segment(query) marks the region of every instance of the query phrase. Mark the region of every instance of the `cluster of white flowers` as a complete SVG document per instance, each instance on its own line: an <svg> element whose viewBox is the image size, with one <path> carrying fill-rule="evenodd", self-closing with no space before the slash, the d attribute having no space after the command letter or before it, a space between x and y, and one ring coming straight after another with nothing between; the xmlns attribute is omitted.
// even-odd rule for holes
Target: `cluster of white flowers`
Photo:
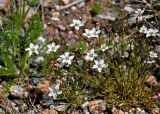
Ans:
<svg viewBox="0 0 160 114"><path fill-rule="evenodd" d="M143 26L142 26L139 31L141 33L147 34L146 35L146 37L155 36L157 36L159 31L156 29L152 29L154 28L147 29L147 27Z"/></svg>
<svg viewBox="0 0 160 114"><path fill-rule="evenodd" d="M92 29L85 29L85 31L82 35L88 38L92 38L99 37L99 35L101 31L102 30L98 30L100 29L98 28L93 27ZM80 27L84 26L84 23L82 22L78 19L73 19L71 25L70 23L70 27L73 27L77 30L79 30Z"/></svg>
<svg viewBox="0 0 160 114"><path fill-rule="evenodd" d="M107 66L104 61L103 59L99 60L95 60L94 59L98 56L97 53L96 54L94 49L91 49L87 54L85 57L85 60L88 61L93 61L94 60L95 64L94 64L92 68L95 69L97 69L99 73L100 72L101 72L103 68L106 68ZM104 49L101 50L104 51ZM105 47L105 49L106 49L106 48ZM107 47L107 49L108 49L108 48Z"/></svg>
<svg viewBox="0 0 160 114"><path fill-rule="evenodd" d="M35 54L39 54L40 51L42 46L41 43L43 43L44 44L46 40L45 39L45 38L41 36L39 37L38 38L36 43L38 44L38 45L31 43L30 43L29 47L24 50L29 52L29 56L33 55L35 52ZM47 49L46 52L48 54L52 52L56 52L60 47L60 45L56 45L53 41L52 43L47 45L48 46L43 48L46 49ZM40 58L37 58L38 59L34 61L40 61L40 59L42 60L42 57Z"/></svg>
<svg viewBox="0 0 160 114"><path fill-rule="evenodd" d="M25 49L25 50L29 52L29 56L32 56L34 54L39 54L34 61L34 62L40 64L43 60L44 62L44 56L41 55L41 51L43 53L50 54L52 52L57 52L57 51L60 47L60 45L56 45L55 42L51 42L53 43L47 45L45 44L46 40L43 36L39 36L36 41L36 44L30 43L29 47ZM88 61L94 61L95 63L95 66L94 64L93 69L98 69L99 72L101 72L103 67L104 69L107 65L104 62L104 60L93 60L98 56L94 49L91 49L87 54L86 52L85 60ZM61 67L65 66L67 67L72 64L72 60L74 57L74 55L70 52L65 52L64 54L60 55L58 59L57 60L60 64ZM101 32L101 30L97 27L98 28L93 27L92 29L85 29L85 33L82 34L82 35L87 37L88 38L97 38ZM79 28L85 25L85 24L78 19L73 19L72 24L71 22L70 27L74 27L77 30L81 29ZM106 44L102 44L100 48L103 52L109 48Z"/></svg>

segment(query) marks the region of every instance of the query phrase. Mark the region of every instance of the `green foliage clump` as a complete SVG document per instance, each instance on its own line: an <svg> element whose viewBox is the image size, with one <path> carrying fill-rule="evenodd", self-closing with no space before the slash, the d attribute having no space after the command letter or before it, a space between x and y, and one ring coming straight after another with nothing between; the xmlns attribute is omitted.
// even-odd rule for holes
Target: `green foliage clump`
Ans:
<svg viewBox="0 0 160 114"><path fill-rule="evenodd" d="M100 13L101 9L101 5L97 3L94 3L91 7L91 11L90 9L91 13L97 14Z"/></svg>

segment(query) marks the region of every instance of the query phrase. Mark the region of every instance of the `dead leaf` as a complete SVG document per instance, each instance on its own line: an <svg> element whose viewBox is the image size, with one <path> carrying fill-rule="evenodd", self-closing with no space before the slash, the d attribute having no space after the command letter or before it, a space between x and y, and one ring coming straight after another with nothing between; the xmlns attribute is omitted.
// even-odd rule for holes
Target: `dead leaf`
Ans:
<svg viewBox="0 0 160 114"><path fill-rule="evenodd" d="M44 93L49 91L48 88L49 86L50 88L50 84L49 81L45 80L37 84L36 89L40 92Z"/></svg>

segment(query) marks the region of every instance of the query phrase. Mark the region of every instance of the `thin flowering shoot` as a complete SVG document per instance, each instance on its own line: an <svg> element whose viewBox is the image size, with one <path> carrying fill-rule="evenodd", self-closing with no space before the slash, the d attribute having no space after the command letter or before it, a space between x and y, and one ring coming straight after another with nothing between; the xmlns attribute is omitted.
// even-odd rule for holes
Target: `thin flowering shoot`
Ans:
<svg viewBox="0 0 160 114"><path fill-rule="evenodd" d="M73 19L71 25L70 23L70 27L73 27L77 30L79 30L80 26L81 27L85 25L78 19Z"/></svg>
<svg viewBox="0 0 160 114"><path fill-rule="evenodd" d="M30 43L29 47L24 50L29 52L29 56L30 56L34 53L39 54L38 50L39 46L37 45L32 44L34 43Z"/></svg>
<svg viewBox="0 0 160 114"><path fill-rule="evenodd" d="M96 54L94 49L91 49L90 52L89 51L85 57L85 60L89 61L93 61L95 57L99 56L97 54L97 52Z"/></svg>
<svg viewBox="0 0 160 114"><path fill-rule="evenodd" d="M66 52L58 58L57 61L60 62L61 67L66 66L67 68L70 64L71 66L72 60L74 57L73 55L70 55L70 52Z"/></svg>
<svg viewBox="0 0 160 114"><path fill-rule="evenodd" d="M48 54L52 52L56 52L60 47L60 45L56 45L53 41L52 43L47 45L48 49L46 53Z"/></svg>
<svg viewBox="0 0 160 114"><path fill-rule="evenodd" d="M102 72L102 69L107 67L107 63L106 65L103 59L100 60L98 61L99 60L94 60L95 64L93 65L93 69L97 69L99 71L97 72Z"/></svg>

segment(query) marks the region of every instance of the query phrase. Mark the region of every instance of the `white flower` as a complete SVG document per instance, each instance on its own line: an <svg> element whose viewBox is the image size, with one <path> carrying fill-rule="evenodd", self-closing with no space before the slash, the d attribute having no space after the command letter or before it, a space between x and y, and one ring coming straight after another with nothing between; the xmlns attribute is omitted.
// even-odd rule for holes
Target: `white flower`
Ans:
<svg viewBox="0 0 160 114"><path fill-rule="evenodd" d="M105 50L109 49L109 46L105 45L107 44L103 44L101 45L101 49L104 53Z"/></svg>
<svg viewBox="0 0 160 114"><path fill-rule="evenodd" d="M152 28L146 31L146 37L155 36L159 35L158 34L158 30L156 29L152 29Z"/></svg>
<svg viewBox="0 0 160 114"><path fill-rule="evenodd" d="M36 63L41 63L44 59L44 57L42 56L38 56L35 60Z"/></svg>
<svg viewBox="0 0 160 114"><path fill-rule="evenodd" d="M44 43L45 42L45 38L41 36L39 37L38 37L37 41Z"/></svg>
<svg viewBox="0 0 160 114"><path fill-rule="evenodd" d="M85 60L89 61L93 61L96 56L97 58L97 52L96 54L94 49L91 49L90 52L89 51L85 57Z"/></svg>
<svg viewBox="0 0 160 114"><path fill-rule="evenodd" d="M99 29L93 28L91 30L89 29L85 29L85 33L82 34L82 35L87 37L88 38L99 37L99 35L101 31Z"/></svg>
<svg viewBox="0 0 160 114"><path fill-rule="evenodd" d="M138 9L134 12L139 16L141 16L143 14L145 9L141 10L143 9Z"/></svg>
<svg viewBox="0 0 160 114"><path fill-rule="evenodd" d="M70 27L75 27L76 30L79 30L79 28L85 25L78 19L73 19L71 25L70 23Z"/></svg>
<svg viewBox="0 0 160 114"><path fill-rule="evenodd" d="M57 87L56 88L57 84L53 90L51 87L48 88L50 92L48 95L49 97L53 97L54 100L57 99L57 96L63 93L61 92L63 91L59 90L59 86Z"/></svg>
<svg viewBox="0 0 160 114"><path fill-rule="evenodd" d="M62 66L66 65L67 67L73 62L71 62L74 57L75 56L70 56L70 53L68 52L66 52L58 58L57 61L61 63L61 67Z"/></svg>
<svg viewBox="0 0 160 114"><path fill-rule="evenodd" d="M141 33L147 33L147 29L146 26L142 26L139 31Z"/></svg>
<svg viewBox="0 0 160 114"><path fill-rule="evenodd" d="M99 73L100 72L101 72L103 68L106 68L107 66L104 62L104 60L103 59L99 60L101 61L95 60L94 59L95 65L93 65L93 69L97 69Z"/></svg>
<svg viewBox="0 0 160 114"><path fill-rule="evenodd" d="M152 51L150 51L149 54L150 57L153 58L157 58L158 57L157 53L156 53Z"/></svg>
<svg viewBox="0 0 160 114"><path fill-rule="evenodd" d="M94 28L91 29L92 32L90 33L93 33L92 37L99 37L99 35L101 31L101 30Z"/></svg>
<svg viewBox="0 0 160 114"><path fill-rule="evenodd" d="M60 45L55 45L55 43L53 41L52 44L49 44L47 45L48 49L46 53L49 53L53 51L54 52L56 52L60 47Z"/></svg>
<svg viewBox="0 0 160 114"><path fill-rule="evenodd" d="M88 38L92 38L94 35L94 31L87 29L85 29L85 33L82 34L82 35L87 37Z"/></svg>
<svg viewBox="0 0 160 114"><path fill-rule="evenodd" d="M39 54L38 50L39 46L37 45L32 44L34 43L30 43L29 48L24 49L29 52L29 56L33 55L31 54L34 53Z"/></svg>

